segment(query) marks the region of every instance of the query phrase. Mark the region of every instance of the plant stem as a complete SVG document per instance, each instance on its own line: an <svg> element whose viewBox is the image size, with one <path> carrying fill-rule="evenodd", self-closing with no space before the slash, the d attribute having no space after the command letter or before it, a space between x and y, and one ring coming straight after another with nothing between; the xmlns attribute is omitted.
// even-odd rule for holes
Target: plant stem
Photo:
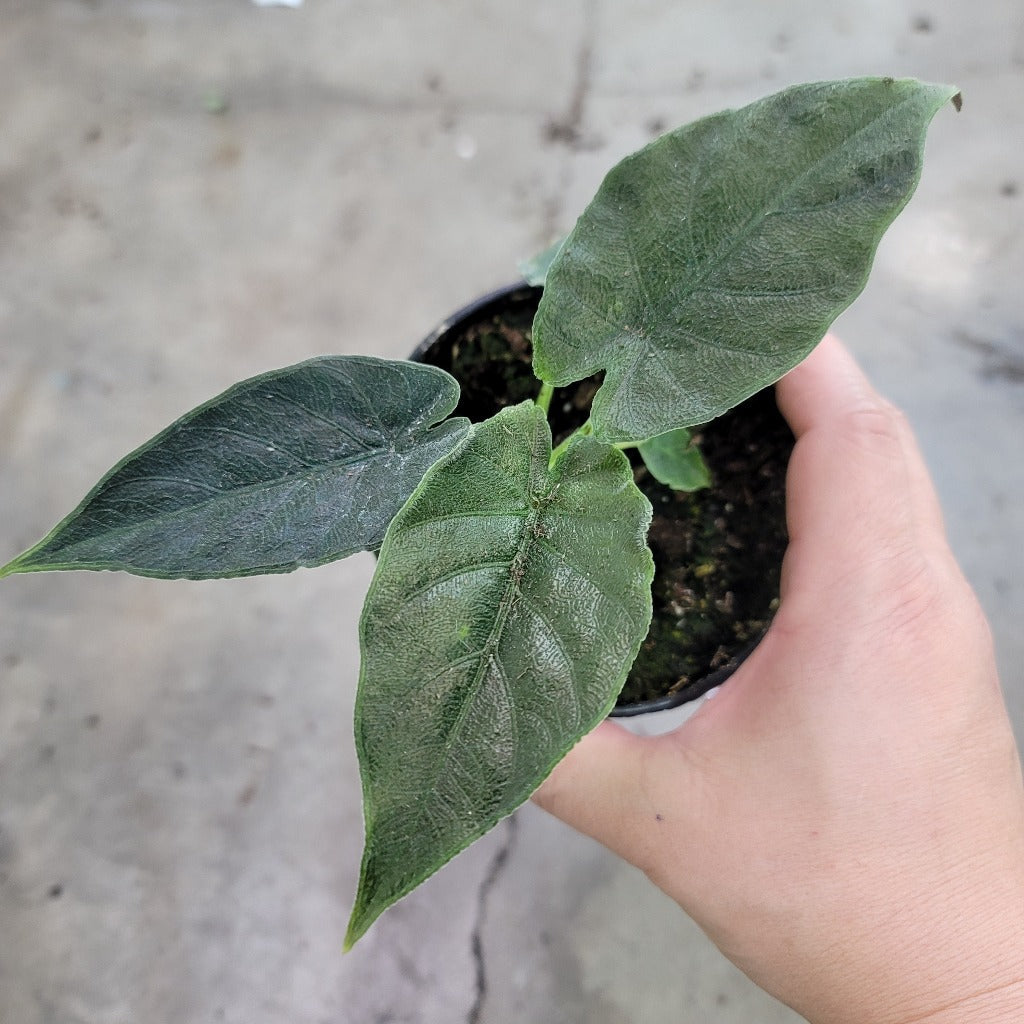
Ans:
<svg viewBox="0 0 1024 1024"><path fill-rule="evenodd" d="M548 415L550 404L554 390L554 386L543 382L535 403Z"/></svg>
<svg viewBox="0 0 1024 1024"><path fill-rule="evenodd" d="M553 468L556 463L572 441L577 437L586 436L590 436L593 432L593 428L590 419L589 419L575 431L567 437L558 445L553 449L549 462L549 468Z"/></svg>

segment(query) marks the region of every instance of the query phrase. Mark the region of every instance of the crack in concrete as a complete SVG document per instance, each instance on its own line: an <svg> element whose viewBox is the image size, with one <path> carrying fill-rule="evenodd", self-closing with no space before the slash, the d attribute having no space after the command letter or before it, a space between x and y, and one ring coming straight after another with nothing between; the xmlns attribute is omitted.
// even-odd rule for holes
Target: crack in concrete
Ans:
<svg viewBox="0 0 1024 1024"><path fill-rule="evenodd" d="M517 832L517 820L514 814L505 820L505 839L494 855L478 891L476 917L471 935L471 952L475 968L475 988L474 999L466 1019L468 1024L479 1024L487 994L487 976L482 934L486 919L489 896L504 870L514 844Z"/></svg>

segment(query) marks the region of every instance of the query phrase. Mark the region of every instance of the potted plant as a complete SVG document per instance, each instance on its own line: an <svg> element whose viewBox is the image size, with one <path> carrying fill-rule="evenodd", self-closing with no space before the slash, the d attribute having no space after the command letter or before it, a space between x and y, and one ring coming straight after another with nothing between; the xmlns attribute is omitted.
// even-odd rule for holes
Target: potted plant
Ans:
<svg viewBox="0 0 1024 1024"><path fill-rule="evenodd" d="M700 696L729 677L760 639L778 603L780 569L786 543L784 476L794 438L774 402L772 389L764 389L695 432L675 431L627 450L635 482L653 507L646 540L655 564L650 627L610 715L629 717L670 709ZM544 268L526 264L528 279L485 296L453 315L423 341L411 358L442 368L460 383L460 398L454 412L476 423L538 393L532 366L532 326L542 292ZM555 444L583 425L601 378L597 374L560 389L547 414Z"/></svg>
<svg viewBox="0 0 1024 1024"><path fill-rule="evenodd" d="M360 622L362 659L355 719L367 829L361 876L346 942L354 943L380 913L524 801L575 742L610 712L649 631L654 565L647 541L652 506L634 480L638 468L686 486L703 473L691 434L712 435L716 419L767 387L805 356L863 287L878 240L917 186L927 125L956 89L906 80L881 78L801 85L670 132L613 168L570 234L532 266L545 285L532 324L532 365L538 379L524 397L477 423L451 414L460 398L457 380L434 365L354 356L323 357L244 381L181 418L112 469L50 535L0 569L0 575L59 569L117 569L148 576L198 579L290 571L372 549L379 557ZM563 390L591 378L589 415L553 443L549 418L565 405Z"/></svg>

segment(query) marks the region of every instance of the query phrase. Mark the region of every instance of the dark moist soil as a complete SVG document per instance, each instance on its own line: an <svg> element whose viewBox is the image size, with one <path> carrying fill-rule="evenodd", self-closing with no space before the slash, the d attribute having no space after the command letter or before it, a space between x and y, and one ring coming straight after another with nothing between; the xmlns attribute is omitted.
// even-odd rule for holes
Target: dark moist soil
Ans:
<svg viewBox="0 0 1024 1024"><path fill-rule="evenodd" d="M672 490L651 478L637 452L629 451L636 481L654 508L648 541L655 563L652 626L617 703L620 709L676 693L691 700L723 677L757 643L777 606L781 563L787 540L784 499L785 471L794 439L775 405L773 389L768 389L694 432L712 476L712 487L689 494ZM460 383L463 394L455 413L480 423L503 407L536 397L540 386L531 369L531 326L541 289L521 288L508 295L499 314L491 304L449 330L416 357L449 371ZM555 444L584 422L600 379L600 375L556 391L549 412Z"/></svg>

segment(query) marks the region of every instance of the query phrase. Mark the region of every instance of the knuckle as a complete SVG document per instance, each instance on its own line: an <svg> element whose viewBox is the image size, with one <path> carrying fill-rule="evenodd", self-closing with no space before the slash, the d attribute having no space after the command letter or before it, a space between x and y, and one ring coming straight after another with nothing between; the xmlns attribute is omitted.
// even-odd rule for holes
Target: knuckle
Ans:
<svg viewBox="0 0 1024 1024"><path fill-rule="evenodd" d="M850 442L859 448L871 451L880 451L885 454L901 450L909 428L907 418L901 410L884 399L879 398L870 403L858 407L847 412L843 418L842 424L844 431Z"/></svg>
<svg viewBox="0 0 1024 1024"><path fill-rule="evenodd" d="M890 586L890 605L886 613L892 625L901 631L914 630L940 622L944 618L950 602L940 579L927 560L915 552L915 556L898 558L896 572Z"/></svg>
<svg viewBox="0 0 1024 1024"><path fill-rule="evenodd" d="M913 556L902 558L891 584L889 605L884 611L889 627L909 645L919 648L920 653L933 653L939 649L946 649L950 638L956 638L960 654L974 663L984 662L992 647L990 628L972 590L953 565L942 558L931 557L917 550Z"/></svg>

